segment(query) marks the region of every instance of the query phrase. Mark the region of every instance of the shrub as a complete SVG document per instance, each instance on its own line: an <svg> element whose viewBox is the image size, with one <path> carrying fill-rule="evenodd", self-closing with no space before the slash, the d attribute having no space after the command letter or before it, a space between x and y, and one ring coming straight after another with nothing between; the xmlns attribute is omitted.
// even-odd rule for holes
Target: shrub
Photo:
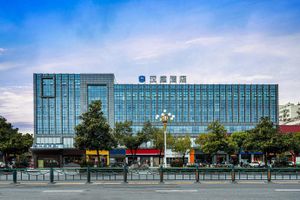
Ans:
<svg viewBox="0 0 300 200"><path fill-rule="evenodd" d="M93 167L94 165L94 163L90 161L83 160L79 163L80 165L80 167Z"/></svg>
<svg viewBox="0 0 300 200"><path fill-rule="evenodd" d="M172 166L170 167L183 167L183 163L181 159L178 159L171 161L170 165Z"/></svg>

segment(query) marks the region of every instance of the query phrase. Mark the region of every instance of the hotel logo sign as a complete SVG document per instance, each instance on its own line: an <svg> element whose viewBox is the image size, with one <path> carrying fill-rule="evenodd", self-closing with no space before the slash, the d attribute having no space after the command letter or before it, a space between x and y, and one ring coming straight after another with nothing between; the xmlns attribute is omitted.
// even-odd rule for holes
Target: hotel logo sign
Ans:
<svg viewBox="0 0 300 200"><path fill-rule="evenodd" d="M170 83L177 83L177 76L170 76Z"/></svg>
<svg viewBox="0 0 300 200"><path fill-rule="evenodd" d="M168 84L166 83L175 84L186 84L187 82L187 77L185 76L180 76L170 75L169 78L165 75L159 76L151 75L149 78L149 83L152 84L159 84L157 83L164 84ZM139 76L139 83L145 83L146 81L146 80L145 76ZM169 83L168 81L169 79Z"/></svg>
<svg viewBox="0 0 300 200"><path fill-rule="evenodd" d="M160 83L167 83L167 76L160 76Z"/></svg>
<svg viewBox="0 0 300 200"><path fill-rule="evenodd" d="M187 79L186 76L180 76L179 83L187 83Z"/></svg>
<svg viewBox="0 0 300 200"><path fill-rule="evenodd" d="M157 77L155 76L150 76L150 83L157 83Z"/></svg>
<svg viewBox="0 0 300 200"><path fill-rule="evenodd" d="M145 76L141 75L140 77L139 75L139 83L145 83L146 79Z"/></svg>

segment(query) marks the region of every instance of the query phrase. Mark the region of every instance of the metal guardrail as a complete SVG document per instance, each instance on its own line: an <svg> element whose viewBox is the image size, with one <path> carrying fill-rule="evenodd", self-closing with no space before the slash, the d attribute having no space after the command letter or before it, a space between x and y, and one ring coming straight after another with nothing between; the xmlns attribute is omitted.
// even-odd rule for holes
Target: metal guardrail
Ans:
<svg viewBox="0 0 300 200"><path fill-rule="evenodd" d="M88 183L95 181L122 181L124 182L141 180L146 181L150 180L162 182L176 180L192 180L196 182L211 180L227 180L233 182L237 180L264 180L269 182L272 180L300 180L300 168L200 168L196 167L180 168L165 168L133 169L127 167L121 168L93 168L88 167L84 168L56 168L34 169L0 169L0 181L13 182L12 183L34 181L43 181L51 183L63 181L84 181Z"/></svg>

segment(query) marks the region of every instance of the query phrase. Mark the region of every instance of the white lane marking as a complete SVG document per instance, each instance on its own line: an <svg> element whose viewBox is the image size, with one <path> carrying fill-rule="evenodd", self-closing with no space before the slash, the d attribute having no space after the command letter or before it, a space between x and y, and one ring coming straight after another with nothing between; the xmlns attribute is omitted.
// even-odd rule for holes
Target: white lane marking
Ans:
<svg viewBox="0 0 300 200"><path fill-rule="evenodd" d="M275 189L276 192L300 192L300 189Z"/></svg>
<svg viewBox="0 0 300 200"><path fill-rule="evenodd" d="M85 191L83 190L46 190L42 192L46 193L81 193Z"/></svg>
<svg viewBox="0 0 300 200"><path fill-rule="evenodd" d="M178 193L183 192L196 192L199 190L155 190L155 192L161 193L165 193L178 192Z"/></svg>

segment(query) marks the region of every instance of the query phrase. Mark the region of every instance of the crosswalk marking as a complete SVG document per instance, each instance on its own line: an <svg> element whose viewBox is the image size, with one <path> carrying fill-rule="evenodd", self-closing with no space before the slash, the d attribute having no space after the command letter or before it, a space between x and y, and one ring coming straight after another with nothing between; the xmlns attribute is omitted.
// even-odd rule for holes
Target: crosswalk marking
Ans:
<svg viewBox="0 0 300 200"><path fill-rule="evenodd" d="M44 190L46 191L42 191L45 193L81 193L85 190Z"/></svg>
<svg viewBox="0 0 300 200"><path fill-rule="evenodd" d="M275 189L276 192L300 192L300 189Z"/></svg>
<svg viewBox="0 0 300 200"><path fill-rule="evenodd" d="M185 192L196 192L199 190L155 190L155 192L162 193L168 193L175 192L173 193L178 192L178 193Z"/></svg>

